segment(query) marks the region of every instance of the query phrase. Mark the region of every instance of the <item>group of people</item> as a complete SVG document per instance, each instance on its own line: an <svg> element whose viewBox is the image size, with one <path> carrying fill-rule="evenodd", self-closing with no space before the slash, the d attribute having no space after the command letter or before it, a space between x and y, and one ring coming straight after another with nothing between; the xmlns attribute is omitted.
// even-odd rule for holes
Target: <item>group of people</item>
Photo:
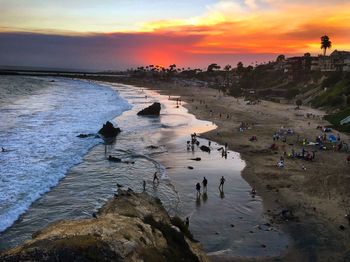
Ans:
<svg viewBox="0 0 350 262"><path fill-rule="evenodd" d="M153 177L153 185L158 185L159 183L159 181L158 172L154 172ZM143 189L143 191L146 191L146 186L147 184L145 180L144 179L142 183Z"/></svg>
<svg viewBox="0 0 350 262"><path fill-rule="evenodd" d="M195 133L191 134L191 138L188 142L187 140L187 150L189 151L191 148L193 152L194 151L194 147L195 145L199 146L200 142L197 139L197 135L198 134Z"/></svg>
<svg viewBox="0 0 350 262"><path fill-rule="evenodd" d="M207 177L204 177L202 183L203 189L203 193L207 193L207 189L208 181L206 178ZM219 188L220 192L224 192L223 191L224 184L226 180L225 179L223 175L220 179ZM201 184L198 182L196 185L197 196L198 198L201 194Z"/></svg>

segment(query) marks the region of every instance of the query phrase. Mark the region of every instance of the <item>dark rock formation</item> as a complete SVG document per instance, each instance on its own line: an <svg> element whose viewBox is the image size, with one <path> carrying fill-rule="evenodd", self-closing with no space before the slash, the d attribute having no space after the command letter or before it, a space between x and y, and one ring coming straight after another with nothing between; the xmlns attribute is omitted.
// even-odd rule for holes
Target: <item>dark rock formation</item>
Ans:
<svg viewBox="0 0 350 262"><path fill-rule="evenodd" d="M112 157L114 156L109 155L108 160L112 162L122 162L122 159L116 157Z"/></svg>
<svg viewBox="0 0 350 262"><path fill-rule="evenodd" d="M201 148L200 149L203 151L210 153L211 150L210 149L208 146L203 145L199 147Z"/></svg>
<svg viewBox="0 0 350 262"><path fill-rule="evenodd" d="M160 148L157 146L151 145L146 147L148 149L156 149Z"/></svg>
<svg viewBox="0 0 350 262"><path fill-rule="evenodd" d="M100 134L104 137L106 138L110 138L115 137L121 132L120 128L115 128L111 122L107 121L103 126L98 132Z"/></svg>
<svg viewBox="0 0 350 262"><path fill-rule="evenodd" d="M161 104L157 102L154 103L150 106L138 112L137 115L146 116L159 116L161 108Z"/></svg>
<svg viewBox="0 0 350 262"><path fill-rule="evenodd" d="M197 161L201 161L201 158L199 157L195 158L191 158L190 160Z"/></svg>
<svg viewBox="0 0 350 262"><path fill-rule="evenodd" d="M82 134L84 133L80 134L76 137L81 138L85 138L95 136L95 134Z"/></svg>
<svg viewBox="0 0 350 262"><path fill-rule="evenodd" d="M134 193L130 190L126 191L118 190L118 195L104 205L94 218L58 222L50 225L34 234L32 239L17 247L0 254L0 261L8 262L17 261L116 261L124 261L128 262L135 261L209 261L206 255L201 249L200 244L194 241L192 235L180 219L171 219L161 204L159 199L154 198L144 193Z"/></svg>

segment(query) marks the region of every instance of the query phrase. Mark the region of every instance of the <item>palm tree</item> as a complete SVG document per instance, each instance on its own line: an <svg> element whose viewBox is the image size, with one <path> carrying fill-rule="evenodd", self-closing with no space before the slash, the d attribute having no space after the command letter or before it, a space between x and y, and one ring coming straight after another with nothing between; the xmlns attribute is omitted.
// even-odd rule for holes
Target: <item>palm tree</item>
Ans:
<svg viewBox="0 0 350 262"><path fill-rule="evenodd" d="M328 36L326 35L325 35L321 37L321 49L325 50L324 51L324 54L323 54L325 57L326 53L327 48L331 48L332 44L332 42L330 41Z"/></svg>

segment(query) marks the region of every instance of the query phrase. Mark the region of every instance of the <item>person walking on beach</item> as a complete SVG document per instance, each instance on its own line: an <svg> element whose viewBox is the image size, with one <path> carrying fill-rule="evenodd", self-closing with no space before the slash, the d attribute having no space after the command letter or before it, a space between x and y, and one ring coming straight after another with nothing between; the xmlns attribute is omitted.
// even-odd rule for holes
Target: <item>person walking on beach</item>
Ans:
<svg viewBox="0 0 350 262"><path fill-rule="evenodd" d="M219 190L222 191L223 191L223 187L225 182L225 178L222 176L220 180Z"/></svg>
<svg viewBox="0 0 350 262"><path fill-rule="evenodd" d="M200 191L201 187L200 183L198 183L196 184L197 196L201 195L200 194Z"/></svg>
<svg viewBox="0 0 350 262"><path fill-rule="evenodd" d="M207 181L206 177L204 177L202 182L203 186L203 192L207 192L207 185L208 181Z"/></svg>
<svg viewBox="0 0 350 262"><path fill-rule="evenodd" d="M159 183L159 179L157 175L157 172L155 172L153 178L153 182L154 184L157 179L157 183Z"/></svg>

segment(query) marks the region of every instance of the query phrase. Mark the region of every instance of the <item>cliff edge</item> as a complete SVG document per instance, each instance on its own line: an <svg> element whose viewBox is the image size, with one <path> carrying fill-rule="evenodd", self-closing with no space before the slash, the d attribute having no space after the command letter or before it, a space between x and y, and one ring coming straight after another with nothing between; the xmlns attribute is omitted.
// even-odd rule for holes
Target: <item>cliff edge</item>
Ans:
<svg viewBox="0 0 350 262"><path fill-rule="evenodd" d="M33 234L32 239L27 241L22 245L0 254L0 261L154 261L209 261L206 255L202 250L200 244L195 241L190 233L179 218L170 218L159 199L154 198L145 193L138 193L119 191L116 196L105 204L93 218L87 219L57 222Z"/></svg>

